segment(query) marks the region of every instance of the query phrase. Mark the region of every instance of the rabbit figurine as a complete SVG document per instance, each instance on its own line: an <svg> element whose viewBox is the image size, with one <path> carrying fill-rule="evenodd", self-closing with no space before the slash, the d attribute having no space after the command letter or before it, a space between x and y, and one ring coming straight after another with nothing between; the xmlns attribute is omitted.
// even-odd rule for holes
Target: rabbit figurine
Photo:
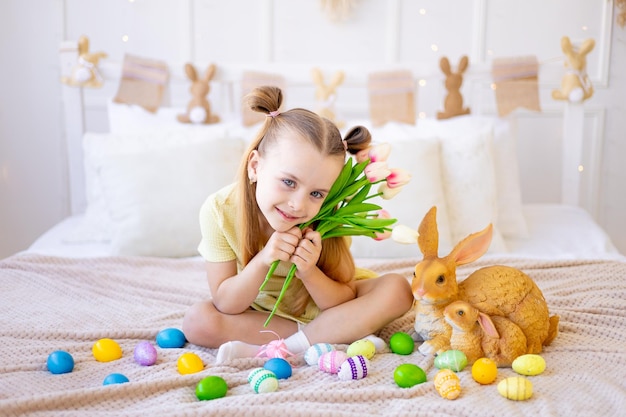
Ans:
<svg viewBox="0 0 626 417"><path fill-rule="evenodd" d="M343 127L344 122L337 122L334 110L334 105L336 98L336 88L344 82L344 73L341 71L337 71L329 84L325 83L323 75L320 69L314 68L312 71L312 78L316 86L315 93L317 112L319 115L328 119L335 123L339 128Z"/></svg>
<svg viewBox="0 0 626 417"><path fill-rule="evenodd" d="M485 357L493 360L498 367L509 367L516 358L527 353L527 340L521 328L506 318L499 316L490 316L481 312L465 301L455 301L448 305L444 311L445 320L452 328L450 343L451 348L464 352L470 365L480 358Z"/></svg>
<svg viewBox="0 0 626 417"><path fill-rule="evenodd" d="M211 107L207 97L210 90L210 82L215 74L216 68L214 64L209 65L203 77L199 79L195 67L188 62L185 66L185 71L189 80L191 80L190 92L192 97L188 104L186 113L177 116L178 121L182 123L207 124L217 123L221 119L216 115L211 113Z"/></svg>
<svg viewBox="0 0 626 417"><path fill-rule="evenodd" d="M574 49L568 36L566 36L561 39L561 48L566 57L565 65L568 69L561 81L561 86L560 90L552 90L552 97L557 100L568 100L571 102L581 102L591 97L594 91L592 85L586 72L586 55L594 49L595 41L591 38L584 41L578 50Z"/></svg>
<svg viewBox="0 0 626 417"><path fill-rule="evenodd" d="M492 224L488 225L484 230L471 234L457 244L447 256L438 257L438 233L436 219L436 207L432 207L425 216L418 229L417 243L423 255L423 260L416 265L411 286L416 302L415 331L424 341L418 349L423 354L435 354L450 349L451 326L445 321L444 312L447 305L458 300L465 300L485 314L505 317L520 327L527 339L528 353L540 353L543 345L547 345L557 336L559 316L550 317L546 302L541 291L530 277L518 269L501 265L490 266L479 269L457 284L456 267L476 260L487 251L492 237Z"/></svg>
<svg viewBox="0 0 626 417"><path fill-rule="evenodd" d="M89 38L83 35L78 38L78 59L76 64L72 69L71 76L62 78L63 83L71 86L75 86L95 88L100 88L103 84L103 79L99 72L98 67L99 61L104 58L107 58L107 54L103 52L89 52Z"/></svg>
<svg viewBox="0 0 626 417"><path fill-rule="evenodd" d="M470 114L470 109L466 107L463 107L463 98L460 91L463 80L463 74L466 70L469 62L467 56L463 56L460 60L456 74L452 72L449 61L447 57L442 57L440 61L440 68L446 76L445 82L445 86L447 93L444 103L444 112L437 112L437 119L446 119L462 115Z"/></svg>

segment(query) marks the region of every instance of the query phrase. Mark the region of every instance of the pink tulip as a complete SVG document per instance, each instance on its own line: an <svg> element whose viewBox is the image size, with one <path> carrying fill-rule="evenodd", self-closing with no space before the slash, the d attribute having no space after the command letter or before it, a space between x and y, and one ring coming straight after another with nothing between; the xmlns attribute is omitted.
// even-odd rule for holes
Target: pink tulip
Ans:
<svg viewBox="0 0 626 417"><path fill-rule="evenodd" d="M393 168L388 176L386 177L386 181L389 188L394 188L401 187L405 185L410 181L411 177L410 172L404 169L398 168Z"/></svg>
<svg viewBox="0 0 626 417"><path fill-rule="evenodd" d="M384 143L377 145L370 148L368 153L370 161L373 163L376 162L380 162L387 161L391 151L391 145L387 143Z"/></svg>
<svg viewBox="0 0 626 417"><path fill-rule="evenodd" d="M356 162L359 163L366 161L369 159L369 152L371 148L368 147L368 148L362 150L356 153L355 156Z"/></svg>
<svg viewBox="0 0 626 417"><path fill-rule="evenodd" d="M375 233L376 237L375 236L374 240L379 241L387 239L391 237L392 231L393 230L386 230L385 232L381 233L377 232ZM382 219L388 219L392 218L390 214L390 213L385 210L380 210L379 209L377 218Z"/></svg>
<svg viewBox="0 0 626 417"><path fill-rule="evenodd" d="M366 176L371 183L375 183L386 179L390 175L392 171L387 167L387 162L377 162L369 163L365 168L364 172Z"/></svg>
<svg viewBox="0 0 626 417"><path fill-rule="evenodd" d="M392 188L389 187L386 182L382 182L379 186L377 191L384 200L389 200L396 196L402 189L402 187L398 187Z"/></svg>

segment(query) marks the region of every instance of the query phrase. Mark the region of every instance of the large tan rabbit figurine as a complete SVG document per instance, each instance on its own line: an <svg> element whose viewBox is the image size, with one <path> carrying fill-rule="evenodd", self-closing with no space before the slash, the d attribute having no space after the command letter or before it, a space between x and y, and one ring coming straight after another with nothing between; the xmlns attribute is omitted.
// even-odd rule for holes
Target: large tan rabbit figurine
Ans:
<svg viewBox="0 0 626 417"><path fill-rule="evenodd" d="M449 61L447 57L442 57L440 61L440 67L442 71L446 76L445 82L445 86L447 93L444 103L444 112L437 112L437 119L446 119L457 116L469 114L471 109L463 106L463 98L460 90L463 80L463 74L468 67L469 61L467 56L460 57L461 58L456 72L452 72Z"/></svg>
<svg viewBox="0 0 626 417"><path fill-rule="evenodd" d="M185 66L185 71L190 81L192 82L190 88L191 98L188 104L186 113L177 116L178 121L183 123L206 124L210 124L219 122L220 118L211 112L211 106L207 97L210 90L210 82L215 74L216 68L214 64L209 65L202 78L199 77L195 68L192 64L188 63Z"/></svg>
<svg viewBox="0 0 626 417"><path fill-rule="evenodd" d="M560 90L552 90L552 97L557 100L567 100L571 102L581 102L591 97L594 92L593 87L586 72L586 55L594 49L595 41L591 38L584 41L578 50L574 49L568 36L564 36L561 41L562 50L566 58L565 65L567 69L566 73L562 78Z"/></svg>
<svg viewBox="0 0 626 417"><path fill-rule="evenodd" d="M493 360L498 367L511 367L513 361L520 356L528 353L527 340L520 327L508 319L500 316L490 316L481 312L465 301L455 301L447 306L444 311L445 320L450 325L452 330L450 342L450 348L462 351L466 355L469 366L480 358L485 357Z"/></svg>
<svg viewBox="0 0 626 417"><path fill-rule="evenodd" d="M320 69L314 67L312 71L312 78L315 84L316 113L334 122L339 128L343 127L344 123L337 120L334 108L336 97L336 88L344 82L344 73L341 71L337 71L331 81L327 84Z"/></svg>
<svg viewBox="0 0 626 417"><path fill-rule="evenodd" d="M527 339L528 353L541 353L543 345L548 345L557 335L559 318L555 315L550 317L546 302L541 291L530 277L520 270L511 267L499 265L484 267L474 272L461 282L457 284L456 271L457 266L467 264L477 259L487 251L492 237L492 225L488 225L484 230L470 235L457 244L447 256L438 257L438 233L436 219L436 207L432 207L425 216L418 229L418 245L423 255L423 260L416 265L412 285L412 291L416 301L415 331L424 341L418 349L423 354L436 354L450 349L451 327L446 321L444 315L445 308L454 301L465 300L482 312L490 316L502 316L514 323L522 330Z"/></svg>

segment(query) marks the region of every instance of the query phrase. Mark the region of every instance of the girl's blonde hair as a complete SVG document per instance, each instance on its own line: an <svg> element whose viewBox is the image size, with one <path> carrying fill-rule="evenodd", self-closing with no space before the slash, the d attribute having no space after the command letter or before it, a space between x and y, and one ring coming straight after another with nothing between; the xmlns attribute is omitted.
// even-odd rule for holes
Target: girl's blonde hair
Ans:
<svg viewBox="0 0 626 417"><path fill-rule="evenodd" d="M336 157L343 163L347 152L354 154L370 146L371 140L370 132L364 127L358 126L349 131L344 139L333 122L306 109L296 108L283 112L279 112L283 97L281 89L271 86L263 86L255 89L245 98L250 108L254 111L265 113L267 118L242 158L238 173L237 187L240 209L238 215L238 231L243 267L261 250L265 242L258 220L260 214L256 199L256 183L251 183L248 178L248 159L253 150L257 150L262 154L270 147L275 145L277 137L281 136L307 139L323 156ZM318 266L331 279L344 283L352 281L356 268L345 237L324 239ZM296 279L292 282L283 302L284 310L297 317L303 313L311 297L301 281Z"/></svg>

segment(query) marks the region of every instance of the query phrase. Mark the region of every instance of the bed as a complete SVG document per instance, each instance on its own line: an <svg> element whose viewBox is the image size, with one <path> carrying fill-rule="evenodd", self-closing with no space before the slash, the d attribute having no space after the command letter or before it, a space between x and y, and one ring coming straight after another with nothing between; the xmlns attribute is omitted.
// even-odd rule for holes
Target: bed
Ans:
<svg viewBox="0 0 626 417"><path fill-rule="evenodd" d="M494 238L488 254L457 271L460 280L482 265L503 264L522 269L534 279L544 294L551 312L560 316L560 334L542 354L547 364L546 372L530 378L534 393L527 401L511 401L497 394L497 382L516 373L510 368L501 368L495 383L483 386L474 381L468 368L458 373L463 393L454 401L444 399L434 390L435 360L416 351L404 357L385 349L373 356L368 377L355 381L343 381L306 364L301 356L289 358L294 375L280 382L277 392L256 395L246 379L251 370L264 364L261 358L235 360L219 366L215 364L216 350L187 344L181 348L158 348L158 361L152 366L140 366L132 357L137 343L154 340L160 329L180 328L184 313L192 303L210 296L204 274L203 262L195 250L198 241L197 210L205 195L232 179L239 157L256 126L243 126L234 118L209 126L176 125L171 119L181 108L163 109L152 115L135 107L108 102L109 132L80 131L80 139L70 143L69 155L82 155L78 168L68 168L78 179L71 198L81 200L84 206L41 236L28 250L0 261L0 313L0 409L3 415L228 415L351 416L362 415L487 416L620 415L626 407L626 259L584 208L575 205L522 202L516 141L510 120L475 115L442 121L423 119L412 125L392 122L374 127L366 118L350 120L347 125L363 124L371 128L374 140L392 143L392 165L412 168L413 180L397 197L384 205L403 224L416 228L429 206L437 205L441 239L440 254L447 253L460 238L494 223ZM421 259L417 246L354 238L353 251L357 264L380 273L398 272L410 280L416 263ZM200 402L194 393L197 382L213 374L225 379L229 390L224 398ZM427 382L402 389L393 380L394 369L404 363L417 364L427 373ZM115 339L124 353L120 360L105 363L94 360L91 347L101 338ZM47 370L46 359L55 349L70 352L76 362L72 372L56 375ZM177 358L190 351L202 358L204 370L182 376L177 370ZM414 314L410 311L378 332L385 342L397 331L411 332ZM129 383L103 386L103 379L112 372L127 375Z"/></svg>

